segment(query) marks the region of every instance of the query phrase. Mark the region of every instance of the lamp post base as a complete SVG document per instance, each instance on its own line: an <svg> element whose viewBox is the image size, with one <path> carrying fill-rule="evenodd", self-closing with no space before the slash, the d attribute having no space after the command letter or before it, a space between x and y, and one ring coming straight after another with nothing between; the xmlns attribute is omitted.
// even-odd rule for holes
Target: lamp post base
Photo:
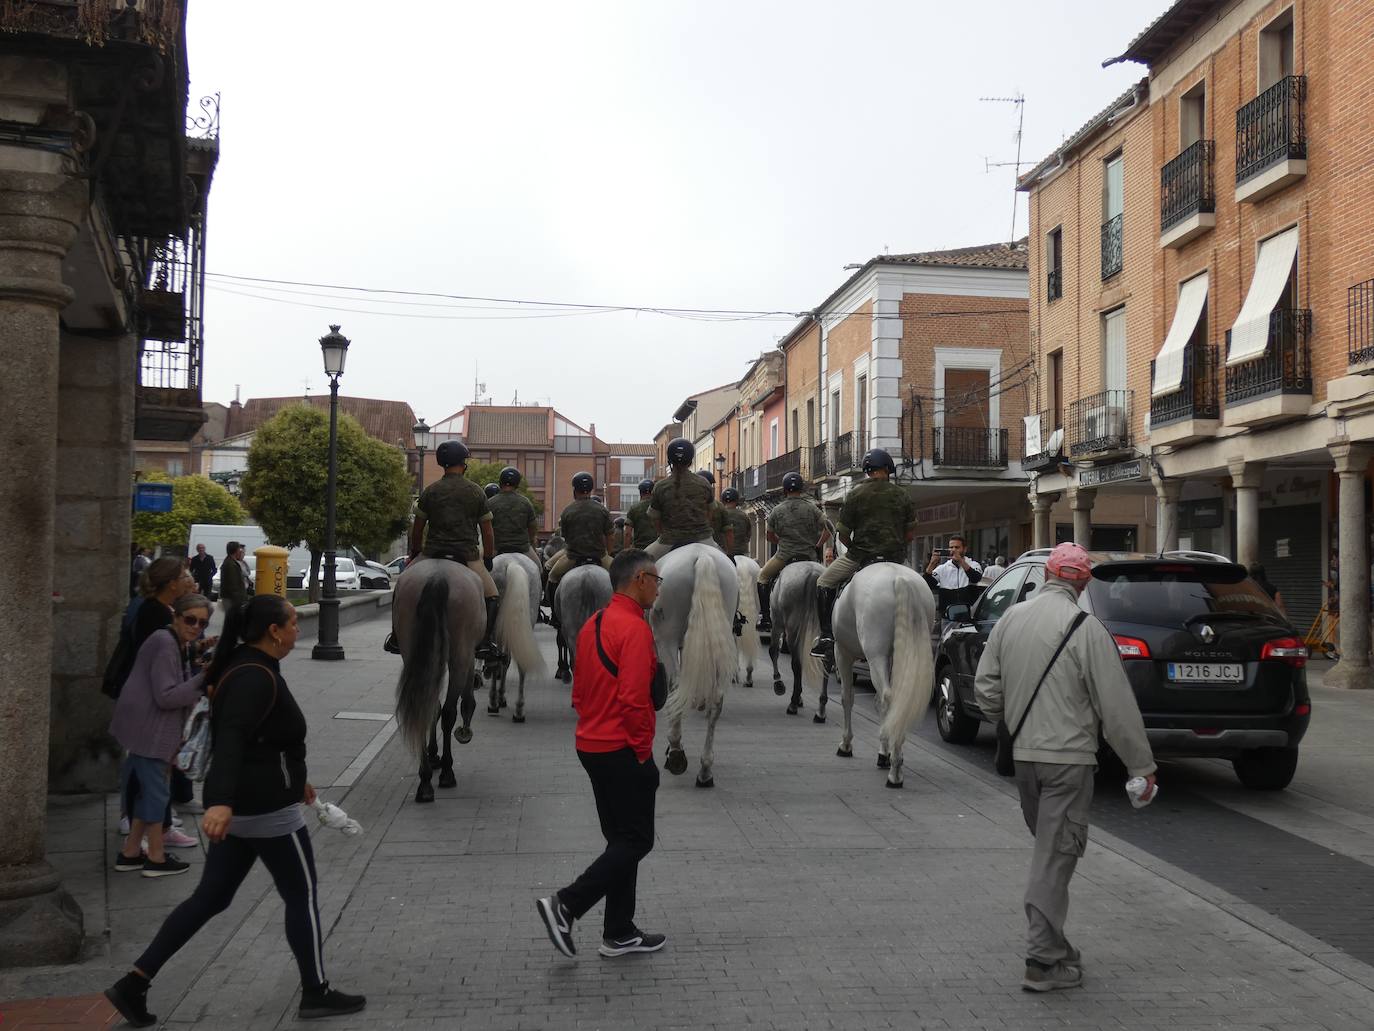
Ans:
<svg viewBox="0 0 1374 1031"><path fill-rule="evenodd" d="M345 653L338 640L339 618L339 598L324 597L319 603L318 639L312 650L311 656L313 660L337 661L345 659Z"/></svg>
<svg viewBox="0 0 1374 1031"><path fill-rule="evenodd" d="M331 661L344 660L346 656L341 645L336 642L331 643L319 642L312 648L311 659Z"/></svg>

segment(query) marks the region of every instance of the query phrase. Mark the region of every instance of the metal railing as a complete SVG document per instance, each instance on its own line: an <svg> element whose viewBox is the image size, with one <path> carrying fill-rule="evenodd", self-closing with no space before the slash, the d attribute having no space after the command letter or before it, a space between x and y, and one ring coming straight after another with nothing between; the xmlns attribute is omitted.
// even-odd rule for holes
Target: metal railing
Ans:
<svg viewBox="0 0 1374 1031"><path fill-rule="evenodd" d="M1282 78L1236 112L1236 183L1240 184L1282 160L1306 158L1304 102L1306 81L1305 76L1295 75Z"/></svg>
<svg viewBox="0 0 1374 1031"><path fill-rule="evenodd" d="M1161 234L1194 214L1216 212L1213 168L1215 145L1213 140L1198 140L1161 168Z"/></svg>
<svg viewBox="0 0 1374 1031"><path fill-rule="evenodd" d="M1348 293L1348 364L1353 365L1374 361L1374 278L1350 287Z"/></svg>
<svg viewBox="0 0 1374 1031"><path fill-rule="evenodd" d="M740 490L742 500L752 500L763 496L767 489L764 466L748 467L742 474L742 484Z"/></svg>
<svg viewBox="0 0 1374 1031"><path fill-rule="evenodd" d="M1105 281L1121 272L1123 265L1123 214L1118 214L1101 225L1101 278Z"/></svg>
<svg viewBox="0 0 1374 1031"><path fill-rule="evenodd" d="M1278 394L1312 394L1312 373L1310 355L1311 311L1304 309L1275 309L1270 316L1267 347L1264 353L1256 358L1227 367L1225 375L1226 402L1228 406L1236 403ZM1229 329L1225 335L1229 354L1231 333Z"/></svg>
<svg viewBox="0 0 1374 1031"><path fill-rule="evenodd" d="M1046 286L1047 290L1047 299L1051 301L1062 297L1062 267L1056 267L1048 270Z"/></svg>
<svg viewBox="0 0 1374 1031"><path fill-rule="evenodd" d="M1150 397L1150 425L1151 429L1188 419L1216 420L1220 418L1220 404L1218 380L1218 355L1214 345L1189 345L1184 349L1182 378L1178 389L1166 394ZM1155 362L1151 361L1151 383L1154 379Z"/></svg>
<svg viewBox="0 0 1374 1031"><path fill-rule="evenodd" d="M744 484L744 477L742 472L738 471L729 474L728 482L723 485L732 488L738 492L742 492Z"/></svg>
<svg viewBox="0 0 1374 1031"><path fill-rule="evenodd" d="M831 471L837 474L847 473L855 469L855 435L852 431L836 437L833 443L833 462Z"/></svg>
<svg viewBox="0 0 1374 1031"><path fill-rule="evenodd" d="M776 490L781 489L783 477L790 472L800 472L801 454L801 449L799 448L767 460L765 464L765 481L767 490Z"/></svg>
<svg viewBox="0 0 1374 1031"><path fill-rule="evenodd" d="M1031 442L1023 428L1022 443L1023 449L1022 468L1030 471L1039 471L1056 466L1063 446L1051 448L1051 439L1058 428L1055 424L1055 412L1047 409L1033 416L1038 422L1039 439L1035 451L1030 450Z"/></svg>
<svg viewBox="0 0 1374 1031"><path fill-rule="evenodd" d="M1075 456L1126 449L1130 444L1132 390L1105 390L1070 403L1067 415L1070 455Z"/></svg>
<svg viewBox="0 0 1374 1031"><path fill-rule="evenodd" d="M830 463L829 444L824 442L810 447L810 454L808 476L812 479L819 479L830 474L833 470Z"/></svg>
<svg viewBox="0 0 1374 1031"><path fill-rule="evenodd" d="M1007 428L935 426L933 430L932 464L936 466L997 469L1005 469L1008 463L1008 432Z"/></svg>

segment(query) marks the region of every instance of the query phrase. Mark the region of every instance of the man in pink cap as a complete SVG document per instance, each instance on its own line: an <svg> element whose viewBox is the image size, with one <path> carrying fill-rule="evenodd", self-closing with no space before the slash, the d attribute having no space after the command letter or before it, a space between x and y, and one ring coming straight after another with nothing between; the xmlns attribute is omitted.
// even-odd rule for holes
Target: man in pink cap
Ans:
<svg viewBox="0 0 1374 1031"><path fill-rule="evenodd" d="M1153 796L1155 767L1142 719L1113 637L1101 621L1081 611L1078 598L1091 579L1091 559L1080 546L1068 542L1055 548L1046 563L1046 582L1027 602L1012 607L996 624L979 662L975 684L976 699L986 719L1020 729L1014 739L1015 776L1025 820L1036 840L1024 903L1029 926L1024 989L1045 992L1082 984L1082 958L1064 935L1070 881L1079 858L1084 854L1099 738L1103 736L1133 777L1147 778L1146 798Z"/></svg>

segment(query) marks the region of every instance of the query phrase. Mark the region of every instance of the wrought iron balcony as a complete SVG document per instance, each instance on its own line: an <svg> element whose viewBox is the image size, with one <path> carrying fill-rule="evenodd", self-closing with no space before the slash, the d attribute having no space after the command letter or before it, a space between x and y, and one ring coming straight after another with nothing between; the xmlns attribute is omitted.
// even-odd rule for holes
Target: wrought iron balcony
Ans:
<svg viewBox="0 0 1374 1031"><path fill-rule="evenodd" d="M1215 212L1215 197L1213 168L1215 145L1214 140L1198 140L1161 168L1161 234L1194 215Z"/></svg>
<svg viewBox="0 0 1374 1031"><path fill-rule="evenodd" d="M847 473L856 468L854 444L856 435L851 432L836 437L833 443L833 460L832 471L837 474Z"/></svg>
<svg viewBox="0 0 1374 1031"><path fill-rule="evenodd" d="M798 448L767 460L765 464L765 481L767 490L781 490L783 477L789 472L800 472L802 450Z"/></svg>
<svg viewBox="0 0 1374 1031"><path fill-rule="evenodd" d="M1218 377L1218 358L1215 346L1208 345L1189 346L1184 349L1182 378L1178 389L1167 394L1150 397L1150 430L1185 420L1218 420L1220 416ZM1154 378L1155 362L1151 361L1151 383Z"/></svg>
<svg viewBox="0 0 1374 1031"><path fill-rule="evenodd" d="M740 489L742 500L752 500L763 496L767 489L764 466L748 467L742 474L742 485Z"/></svg>
<svg viewBox="0 0 1374 1031"><path fill-rule="evenodd" d="M1227 367L1225 377L1226 401L1228 406L1276 394L1303 395L1312 393L1312 373L1310 357L1311 311L1304 309L1277 309L1271 314L1266 351L1256 358ZM1228 352L1232 332L1228 330L1226 336Z"/></svg>
<svg viewBox="0 0 1374 1031"><path fill-rule="evenodd" d="M830 462L829 443L821 443L810 447L810 462L808 472L809 478L814 480L827 476L833 472L833 468Z"/></svg>
<svg viewBox="0 0 1374 1031"><path fill-rule="evenodd" d="M1106 390L1074 401L1068 409L1068 431L1071 457L1128 449L1130 445L1131 408L1133 391L1128 390Z"/></svg>
<svg viewBox="0 0 1374 1031"><path fill-rule="evenodd" d="M1306 145L1304 106L1306 77L1295 75L1282 78L1236 112L1236 181L1238 185L1286 159L1306 159Z"/></svg>
<svg viewBox="0 0 1374 1031"><path fill-rule="evenodd" d="M1121 272L1123 265L1123 214L1118 214L1102 225L1101 230L1101 277L1104 281L1111 278Z"/></svg>
<svg viewBox="0 0 1374 1031"><path fill-rule="evenodd" d="M1062 268L1056 267L1047 271L1047 299L1051 301L1062 297Z"/></svg>
<svg viewBox="0 0 1374 1031"><path fill-rule="evenodd" d="M1051 410L1044 410L1032 417L1038 421L1038 441L1033 438L1023 439L1025 454L1021 462L1022 468L1029 472L1041 472L1056 468L1062 458L1062 433L1056 424L1055 412Z"/></svg>
<svg viewBox="0 0 1374 1031"><path fill-rule="evenodd" d="M936 426L933 430L932 464L936 467L952 467L994 469L1005 469L1008 464L1008 430L1004 428Z"/></svg>
<svg viewBox="0 0 1374 1031"><path fill-rule="evenodd" d="M1374 278L1348 288L1348 361L1350 366L1374 362Z"/></svg>

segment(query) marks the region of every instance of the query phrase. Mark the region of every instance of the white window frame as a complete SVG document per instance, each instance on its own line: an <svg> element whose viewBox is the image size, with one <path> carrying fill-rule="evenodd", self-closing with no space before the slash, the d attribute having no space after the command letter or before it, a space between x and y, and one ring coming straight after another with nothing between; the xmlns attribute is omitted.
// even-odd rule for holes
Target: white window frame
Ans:
<svg viewBox="0 0 1374 1031"><path fill-rule="evenodd" d="M871 439L871 425L873 418L873 377L870 370L872 355L866 354L855 359L852 366L853 380L852 396L853 412L852 431L857 434L861 433L865 442ZM858 422L861 412L865 413L870 426L860 427ZM861 378L867 395L861 405Z"/></svg>
<svg viewBox="0 0 1374 1031"><path fill-rule="evenodd" d="M832 443L842 434L840 424L843 414L844 376L842 371L830 376L827 385L825 420L825 441ZM834 403L837 396L839 399L838 412Z"/></svg>
<svg viewBox="0 0 1374 1031"><path fill-rule="evenodd" d="M779 449L780 442L779 419L774 418L770 420L769 429L769 459L780 457L781 452Z"/></svg>
<svg viewBox="0 0 1374 1031"><path fill-rule="evenodd" d="M988 409L989 427L1001 428L999 383L1001 371L1002 348L935 347L934 389L936 400L934 423L937 428L943 428L945 411L945 370L989 371L989 400Z"/></svg>

